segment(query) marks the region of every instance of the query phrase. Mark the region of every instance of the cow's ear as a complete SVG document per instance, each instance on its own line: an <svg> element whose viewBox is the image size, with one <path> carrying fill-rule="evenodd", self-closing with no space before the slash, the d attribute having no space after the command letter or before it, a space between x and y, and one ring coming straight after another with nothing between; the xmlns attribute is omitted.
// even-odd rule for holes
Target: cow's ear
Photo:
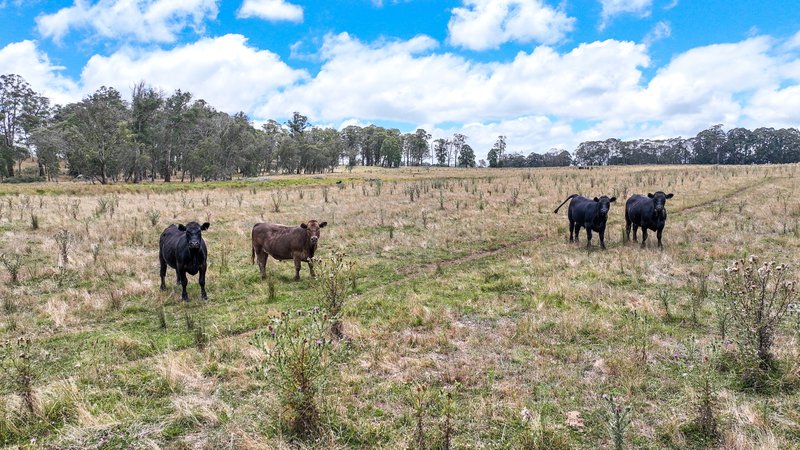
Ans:
<svg viewBox="0 0 800 450"><path fill-rule="evenodd" d="M598 197L594 197L593 201L595 202L599 202L599 198Z"/></svg>
<svg viewBox="0 0 800 450"><path fill-rule="evenodd" d="M654 198L654 194L650 193L649 193L646 195L650 198Z"/></svg>
<svg viewBox="0 0 800 450"><path fill-rule="evenodd" d="M307 224L305 223L301 223L300 226L301 228L306 229L307 229Z"/></svg>
<svg viewBox="0 0 800 450"><path fill-rule="evenodd" d="M179 231L186 231L186 227L182 224L178 224L178 227Z"/></svg>
<svg viewBox="0 0 800 450"><path fill-rule="evenodd" d="M208 222L202 223L201 230L205 231L206 230L210 227L210 223Z"/></svg>
<svg viewBox="0 0 800 450"><path fill-rule="evenodd" d="M612 203L616 201L616 197L614 196L612 196L609 200L610 203Z"/></svg>
<svg viewBox="0 0 800 450"><path fill-rule="evenodd" d="M673 193L670 193L666 195L666 198L669 199L673 197Z"/></svg>
<svg viewBox="0 0 800 450"><path fill-rule="evenodd" d="M323 228L328 224L326 223L328 222L324 221L319 224L320 229L321 228Z"/></svg>

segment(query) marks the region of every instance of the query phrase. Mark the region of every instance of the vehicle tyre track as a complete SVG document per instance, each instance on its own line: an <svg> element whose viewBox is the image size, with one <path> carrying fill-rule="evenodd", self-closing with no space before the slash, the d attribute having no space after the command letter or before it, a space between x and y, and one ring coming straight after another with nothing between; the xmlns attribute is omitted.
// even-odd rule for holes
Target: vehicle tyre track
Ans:
<svg viewBox="0 0 800 450"><path fill-rule="evenodd" d="M720 195L715 198L704 201L700 203L682 208L674 211L673 214L685 214L706 207L724 200L729 199L745 192L762 186L768 184L773 181L786 179L790 177L767 177L761 179L757 182L742 186L727 193Z"/></svg>

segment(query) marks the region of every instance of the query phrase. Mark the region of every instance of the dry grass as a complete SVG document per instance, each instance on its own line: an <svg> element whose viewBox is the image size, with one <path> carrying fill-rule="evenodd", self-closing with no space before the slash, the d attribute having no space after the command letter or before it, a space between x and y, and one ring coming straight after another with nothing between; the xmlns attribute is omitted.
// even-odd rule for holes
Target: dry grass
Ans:
<svg viewBox="0 0 800 450"><path fill-rule="evenodd" d="M398 448L410 444L414 428L414 386L426 385L431 393L456 384L454 448L518 448L534 441L567 448L608 448L607 407L600 395L612 393L632 409L633 423L625 439L631 448L700 448L687 426L694 412L686 405L692 389L683 374L692 371L694 350L719 340L713 296L700 306L696 325L690 317L692 286L699 273L708 273L712 295L720 280L718 271L747 252L796 265L800 241L797 201L784 206L778 193L797 192L798 166L759 167L617 167L583 171L571 169L503 170L365 169L313 179L279 178L268 184L189 186L96 186L71 184L0 187L0 247L24 255L19 284L7 284L8 274L0 269L0 295L13 299L14 309L0 312L0 338L12 340L24 334L34 339L37 392L50 392L69 381L62 397L75 413L67 420L36 427L14 419L20 404L9 380L4 379L0 442L14 446L31 440L61 448L292 448L298 446L334 448ZM292 282L293 265L270 260L267 267L275 277L276 297L273 303L250 260L249 229L260 220L296 225L312 218L329 221L321 236L321 256L340 250L358 261L358 291L345 303L344 334L353 340L347 359L325 389L323 420L331 431L314 444L293 442L281 427L279 398L250 372L261 358L248 343L251 332L265 325L270 314L320 304L305 266L299 282ZM797 387L800 370L796 329L782 329L774 351L782 363L784 386L764 395L741 391L732 372L715 371L721 402L721 448L790 448L800 438ZM167 274L168 293L158 291L157 237L168 224L192 220L212 222L204 236L209 247L208 302L200 302L196 277L190 277L188 303L181 303L173 272ZM566 214L553 215L552 209L571 193L616 195L621 200L612 206L606 239L608 251L592 250L569 244ZM622 245L624 198L657 190L672 192L663 252ZM432 402L425 424L430 447L440 445L440 404ZM67 265L61 268L54 235L65 228L74 236ZM202 350L197 350L186 317L204 328L211 342ZM119 206L98 215L98 200L116 194ZM664 288L671 293L671 319L665 318L658 294ZM39 229L32 230L25 204L41 219ZM163 301L167 327L160 329L157 308ZM577 411L584 427L568 426L567 419ZM272 195L282 195L281 212L272 212ZM530 411L535 421L520 418L523 410Z"/></svg>

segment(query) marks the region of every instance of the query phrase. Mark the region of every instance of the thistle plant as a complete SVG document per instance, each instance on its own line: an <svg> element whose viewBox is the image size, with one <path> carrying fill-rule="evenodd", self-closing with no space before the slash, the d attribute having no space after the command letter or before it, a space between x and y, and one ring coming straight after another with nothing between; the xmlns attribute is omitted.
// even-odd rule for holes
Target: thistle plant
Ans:
<svg viewBox="0 0 800 450"><path fill-rule="evenodd" d="M284 312L280 316L271 318L268 327L257 332L251 340L251 344L266 355L264 363L256 368L256 376L274 385L279 391L281 401L289 414L288 425L292 433L300 437L314 437L322 431L318 397L330 375L336 350L328 336L330 323L328 316L318 308L309 310L299 310L292 312Z"/></svg>
<svg viewBox="0 0 800 450"><path fill-rule="evenodd" d="M1 347L2 351L2 369L3 376L8 384L14 387L14 391L19 395L25 408L28 413L33 414L36 409L37 401L34 390L35 383L39 376L39 372L34 365L33 360L32 343L30 339L24 336L16 339L3 342Z"/></svg>
<svg viewBox="0 0 800 450"><path fill-rule="evenodd" d="M68 263L69 259L68 253L70 244L74 241L74 235L66 229L61 229L54 237L54 239L58 245L60 257L60 262L62 267L66 267Z"/></svg>
<svg viewBox="0 0 800 450"><path fill-rule="evenodd" d="M353 276L355 268L355 262L347 258L344 253L338 252L329 258L315 259L314 264L320 275L316 278L318 287L322 298L322 306L330 319L331 326L330 330L331 336L335 339L340 339L344 337L341 320L342 311L347 297L353 286Z"/></svg>
<svg viewBox="0 0 800 450"><path fill-rule="evenodd" d="M787 280L789 269L787 265L770 262L759 263L757 256L750 256L747 260L741 259L724 271L724 281L721 293L723 306L727 312L731 337L738 346L741 358L745 365L746 376L773 368L773 356L771 351L776 331L784 319L791 305L797 303L798 299L795 282Z"/></svg>
<svg viewBox="0 0 800 450"><path fill-rule="evenodd" d="M613 448L616 450L624 450L624 436L627 429L631 425L630 416L630 408L622 405L617 402L613 394L603 396L609 405L610 411L609 410L608 430L613 442Z"/></svg>

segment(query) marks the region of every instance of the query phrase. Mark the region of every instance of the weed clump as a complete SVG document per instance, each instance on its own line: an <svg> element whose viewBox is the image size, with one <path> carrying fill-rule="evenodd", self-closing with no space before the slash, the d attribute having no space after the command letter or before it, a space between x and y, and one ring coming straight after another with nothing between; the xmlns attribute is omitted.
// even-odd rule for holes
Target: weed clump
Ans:
<svg viewBox="0 0 800 450"><path fill-rule="evenodd" d="M23 265L23 260L21 254L16 253L15 255L0 254L0 263L4 266L10 277L10 284L14 285L19 283L19 273Z"/></svg>
<svg viewBox="0 0 800 450"><path fill-rule="evenodd" d="M13 387L14 391L20 398L26 410L30 414L34 414L38 403L34 390L34 386L39 374L35 368L33 362L32 345L30 338L22 336L14 341L8 341L4 342L2 348L3 366L6 382Z"/></svg>
<svg viewBox="0 0 800 450"><path fill-rule="evenodd" d="M609 408L608 427L608 431L613 443L614 450L622 450L626 447L624 446L625 438L625 434L631 423L630 418L630 408L622 405L617 402L613 394L609 395L603 395L604 399L608 402Z"/></svg>
<svg viewBox="0 0 800 450"><path fill-rule="evenodd" d="M317 308L309 310L298 310L294 312L284 312L278 317L273 317L268 327L257 332L251 340L251 344L267 356L262 366L256 367L256 376L273 384L279 391L281 401L288 412L287 426L292 434L302 439L317 437L323 430L319 406L319 396L330 376L334 361L336 348L328 337L330 322L327 314Z"/></svg>
<svg viewBox="0 0 800 450"><path fill-rule="evenodd" d="M340 339L344 337L341 320L343 308L347 297L353 285L353 275L355 268L355 262L347 258L345 254L337 252L331 258L315 260L315 264L320 272L320 276L316 279L322 300L322 306L329 318L331 325L330 332L333 339Z"/></svg>
<svg viewBox="0 0 800 450"><path fill-rule="evenodd" d="M759 263L757 256L751 256L746 260L739 260L725 270L722 291L722 307L727 313L731 337L737 345L743 372L743 380L747 387L761 387L766 375L776 367L771 349L774 342L776 331L782 323L790 307L798 301L795 282L787 280L788 266L771 262Z"/></svg>

